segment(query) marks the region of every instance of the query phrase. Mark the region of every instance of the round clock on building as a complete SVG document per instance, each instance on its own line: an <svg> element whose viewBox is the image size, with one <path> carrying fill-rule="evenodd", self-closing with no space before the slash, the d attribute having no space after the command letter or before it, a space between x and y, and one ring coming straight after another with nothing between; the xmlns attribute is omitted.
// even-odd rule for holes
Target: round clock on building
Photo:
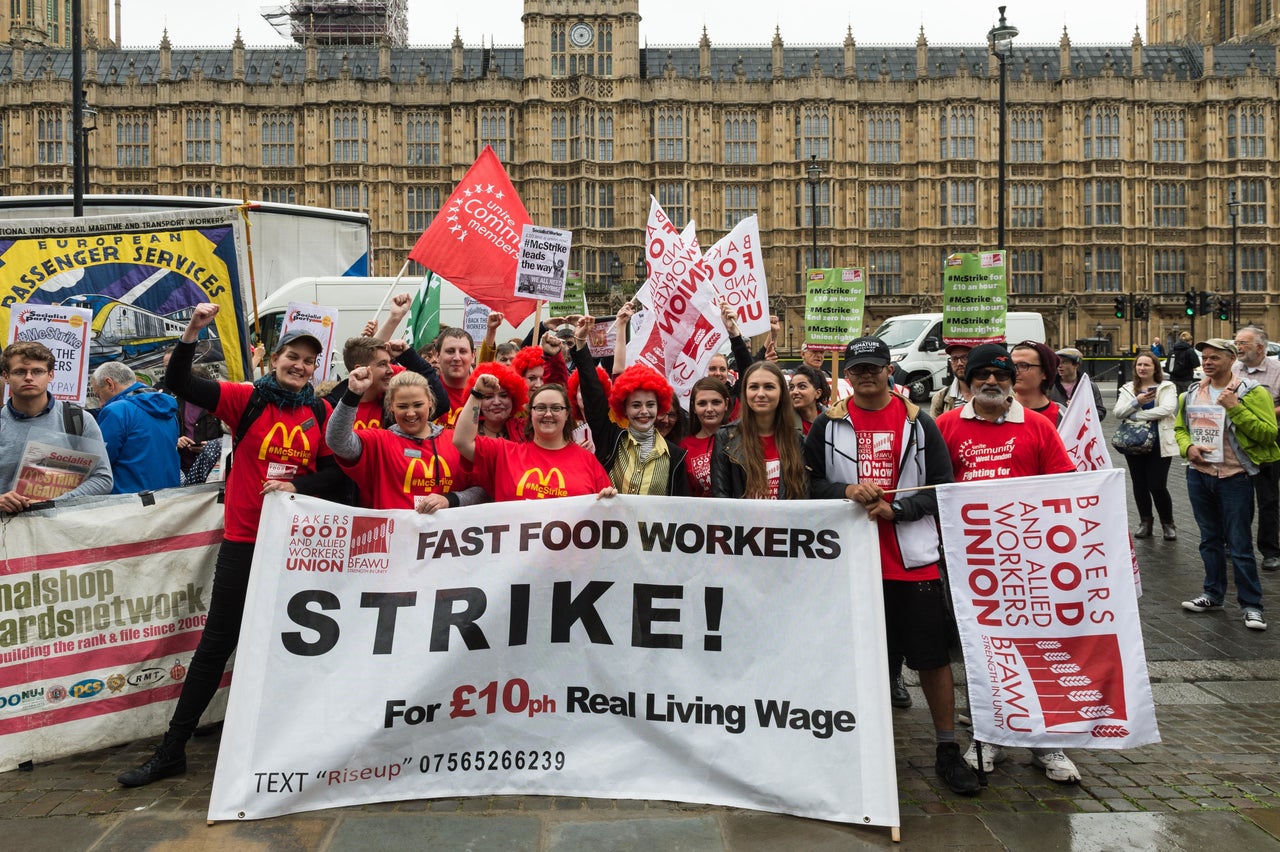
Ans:
<svg viewBox="0 0 1280 852"><path fill-rule="evenodd" d="M576 47L581 48L589 46L593 42L594 36L593 29L589 23L581 22L572 26L569 32L569 38L571 43Z"/></svg>

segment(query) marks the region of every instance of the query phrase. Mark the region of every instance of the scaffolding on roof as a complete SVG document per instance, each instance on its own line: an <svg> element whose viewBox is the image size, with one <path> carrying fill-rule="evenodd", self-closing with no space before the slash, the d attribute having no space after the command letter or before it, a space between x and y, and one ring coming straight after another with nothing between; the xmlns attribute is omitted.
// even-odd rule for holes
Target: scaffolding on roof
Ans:
<svg viewBox="0 0 1280 852"><path fill-rule="evenodd" d="M407 0L330 0L326 2L307 2L296 0L286 5L263 8L263 17L278 33L303 45L311 37L320 45L375 45L385 37L392 46L405 46L407 42Z"/></svg>

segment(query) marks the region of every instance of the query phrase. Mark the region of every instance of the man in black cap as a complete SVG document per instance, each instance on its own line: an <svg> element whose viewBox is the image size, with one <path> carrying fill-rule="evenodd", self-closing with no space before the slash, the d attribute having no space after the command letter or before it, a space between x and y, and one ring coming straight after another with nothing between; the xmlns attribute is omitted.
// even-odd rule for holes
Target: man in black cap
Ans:
<svg viewBox="0 0 1280 852"><path fill-rule="evenodd" d="M870 336L853 340L845 350L845 375L853 389L853 395L836 403L819 416L806 439L805 456L813 498L850 499L876 521L879 534L886 631L891 658L904 655L907 665L918 671L937 737L935 771L953 792L972 796L981 790L977 775L963 760L955 738L954 682L950 664L950 632L946 594L940 577L936 492L931 488L911 490L952 481L951 466L945 446L931 417L907 398L889 389L890 352L884 341ZM903 494L885 493L897 489L907 489Z"/></svg>

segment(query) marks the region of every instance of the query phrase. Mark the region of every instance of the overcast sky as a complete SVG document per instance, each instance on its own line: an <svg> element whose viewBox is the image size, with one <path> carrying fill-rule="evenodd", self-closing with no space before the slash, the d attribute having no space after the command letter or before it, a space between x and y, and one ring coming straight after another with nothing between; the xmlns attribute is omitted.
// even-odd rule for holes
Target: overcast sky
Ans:
<svg viewBox="0 0 1280 852"><path fill-rule="evenodd" d="M827 0L779 3L772 10L741 0L640 0L641 40L653 45L695 44L705 24L713 45L762 45L770 43L776 25L787 44L840 44L849 25L858 44L914 44L921 24L931 44L980 44L998 16L997 5L949 0L890 0L886 2L831 2ZM288 45L260 16L263 3L250 0L221 0L209 4L169 0L123 0L123 30L125 47L156 47L166 26L174 47L229 46L238 26L248 47ZM1008 5L1007 21L1021 30L1020 41L1033 44L1057 44L1065 24L1074 44L1129 44L1136 24L1145 36L1145 0L1036 0ZM522 0L484 0L447 4L434 0L409 0L409 43L433 46L449 44L457 27L468 47L494 42L501 47L523 44Z"/></svg>

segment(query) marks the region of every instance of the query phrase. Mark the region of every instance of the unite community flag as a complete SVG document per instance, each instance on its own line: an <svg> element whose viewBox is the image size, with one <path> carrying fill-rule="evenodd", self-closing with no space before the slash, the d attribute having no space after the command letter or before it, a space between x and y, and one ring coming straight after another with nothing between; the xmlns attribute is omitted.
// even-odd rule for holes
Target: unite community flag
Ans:
<svg viewBox="0 0 1280 852"><path fill-rule="evenodd" d="M515 276L523 226L532 221L496 154L487 145L410 252L409 257L455 285L466 294L502 313L512 325L517 325L534 312L536 301L515 296Z"/></svg>

